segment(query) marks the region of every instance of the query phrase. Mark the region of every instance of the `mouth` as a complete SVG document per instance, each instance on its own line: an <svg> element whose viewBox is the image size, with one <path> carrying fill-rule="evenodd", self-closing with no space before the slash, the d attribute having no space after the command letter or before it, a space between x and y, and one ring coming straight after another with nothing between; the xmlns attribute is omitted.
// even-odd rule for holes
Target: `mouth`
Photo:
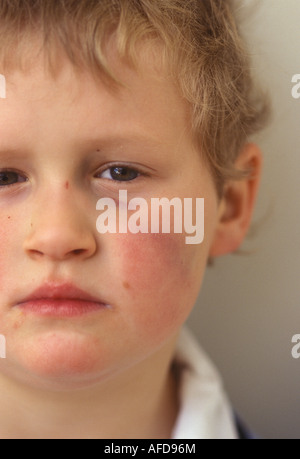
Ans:
<svg viewBox="0 0 300 459"><path fill-rule="evenodd" d="M61 318L76 317L98 312L104 309L108 309L109 305L102 300L92 296L86 292L69 283L60 284L50 283L46 283L38 288L28 296L23 299L16 304L16 307L26 313L40 316Z"/></svg>

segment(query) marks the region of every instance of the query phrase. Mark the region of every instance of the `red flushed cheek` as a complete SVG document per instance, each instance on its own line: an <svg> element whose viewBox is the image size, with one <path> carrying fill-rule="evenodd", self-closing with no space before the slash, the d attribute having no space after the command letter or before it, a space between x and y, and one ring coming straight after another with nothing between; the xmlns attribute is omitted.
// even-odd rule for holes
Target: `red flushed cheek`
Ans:
<svg viewBox="0 0 300 459"><path fill-rule="evenodd" d="M152 288L156 290L161 284L162 276L168 278L170 283L171 281L179 278L183 281L188 277L189 269L187 261L185 258L185 252L181 236L168 234L144 234L140 233L136 234L118 235L118 243L121 265L120 267L125 281L131 285L133 290L148 289Z"/></svg>
<svg viewBox="0 0 300 459"><path fill-rule="evenodd" d="M21 281L24 275L24 271L21 266L22 259L20 259L20 247L22 250L22 223L15 213L4 213L0 206L1 223L0 228L0 334L7 334L7 339L9 339L10 331L11 327L18 328L22 325L22 321L21 317L17 317L16 321L12 320L8 312L12 296L12 292L17 288L19 278Z"/></svg>
<svg viewBox="0 0 300 459"><path fill-rule="evenodd" d="M173 234L137 234L117 235L115 242L117 249L116 269L119 273L122 288L126 296L127 310L131 318L137 321L134 326L136 330L149 330L163 331L167 328L177 327L184 322L194 303L200 286L200 282L195 271L195 257L192 247L186 245L183 235Z"/></svg>
<svg viewBox="0 0 300 459"><path fill-rule="evenodd" d="M7 256L7 250L8 246L11 242L12 236L12 231L13 231L11 223L11 218L8 214L0 226L0 261L1 263L0 268L2 272L3 270L3 262Z"/></svg>
<svg viewBox="0 0 300 459"><path fill-rule="evenodd" d="M15 278L11 280L12 272L12 268L16 269L15 262L15 254L17 250L17 243L16 238L18 234L18 223L13 216L8 214L3 216L2 222L0 226L0 292L3 292L3 287L7 286L11 282L15 282ZM2 213L0 208L0 215ZM0 307L1 310L1 304Z"/></svg>

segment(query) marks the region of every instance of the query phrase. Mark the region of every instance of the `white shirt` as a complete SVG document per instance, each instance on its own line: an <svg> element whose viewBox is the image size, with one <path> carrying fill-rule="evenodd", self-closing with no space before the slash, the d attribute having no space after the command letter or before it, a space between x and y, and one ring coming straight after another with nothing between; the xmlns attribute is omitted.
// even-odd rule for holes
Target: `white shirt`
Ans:
<svg viewBox="0 0 300 459"><path fill-rule="evenodd" d="M176 351L174 362L179 372L179 398L181 406L179 415L172 433L172 439L238 439L238 435L236 430L233 413L223 387L222 381L217 370L191 334L186 328L183 328L180 335Z"/></svg>

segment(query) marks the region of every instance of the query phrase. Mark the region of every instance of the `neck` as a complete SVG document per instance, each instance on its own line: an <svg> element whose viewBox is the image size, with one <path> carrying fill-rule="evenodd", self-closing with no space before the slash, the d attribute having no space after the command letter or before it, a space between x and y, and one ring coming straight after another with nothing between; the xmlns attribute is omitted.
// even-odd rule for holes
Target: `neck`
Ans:
<svg viewBox="0 0 300 459"><path fill-rule="evenodd" d="M115 377L85 389L66 391L54 391L35 389L27 385L19 383L4 376L0 376L0 402L1 406L0 429L0 438L20 438L45 439L68 438L95 438L104 439L149 438L153 439L170 438L178 410L176 384L170 369L174 346L174 342L159 352L132 368Z"/></svg>

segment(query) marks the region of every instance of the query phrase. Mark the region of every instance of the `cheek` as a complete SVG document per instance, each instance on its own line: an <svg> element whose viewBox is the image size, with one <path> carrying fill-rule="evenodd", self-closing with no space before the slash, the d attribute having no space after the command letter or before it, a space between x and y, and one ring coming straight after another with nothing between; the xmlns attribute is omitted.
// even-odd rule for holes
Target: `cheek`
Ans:
<svg viewBox="0 0 300 459"><path fill-rule="evenodd" d="M7 314L7 302L18 283L18 279L22 279L24 275L24 270L22 264L22 260L20 257L20 246L22 249L22 223L17 216L9 213L5 213L0 207L1 226L0 224L0 333L6 334L6 329L10 327L11 323ZM19 318L14 325L17 329L19 322Z"/></svg>
<svg viewBox="0 0 300 459"><path fill-rule="evenodd" d="M18 262L21 261L17 259L18 248L20 242L18 238L20 231L20 222L12 216L8 214L4 214L0 211L1 220L0 231L0 298L7 291L9 292L12 286L14 287L16 282ZM1 304L0 309L1 311Z"/></svg>
<svg viewBox="0 0 300 459"><path fill-rule="evenodd" d="M0 227L0 277L5 271L5 265L7 265L11 262L9 254L12 245L14 240L15 235L15 231L17 230L16 224L13 223L11 216L3 215L2 220Z"/></svg>
<svg viewBox="0 0 300 459"><path fill-rule="evenodd" d="M128 283L132 288L138 292L142 289L151 289L155 290L161 285L162 277L168 275L169 282L174 277L179 277L183 280L188 277L189 268L184 257L184 251L182 247L182 242L180 237L168 234L138 234L134 235L128 235L119 238L118 244L120 248L121 258L121 269L124 277L128 279Z"/></svg>
<svg viewBox="0 0 300 459"><path fill-rule="evenodd" d="M127 302L131 315L138 323L134 323L134 328L144 332L154 330L158 333L168 328L176 330L185 321L196 300L200 287L204 269L203 254L201 263L201 250L185 244L184 236L176 234L138 234L117 235L116 245L118 249L118 268L120 277L121 287L125 293Z"/></svg>

